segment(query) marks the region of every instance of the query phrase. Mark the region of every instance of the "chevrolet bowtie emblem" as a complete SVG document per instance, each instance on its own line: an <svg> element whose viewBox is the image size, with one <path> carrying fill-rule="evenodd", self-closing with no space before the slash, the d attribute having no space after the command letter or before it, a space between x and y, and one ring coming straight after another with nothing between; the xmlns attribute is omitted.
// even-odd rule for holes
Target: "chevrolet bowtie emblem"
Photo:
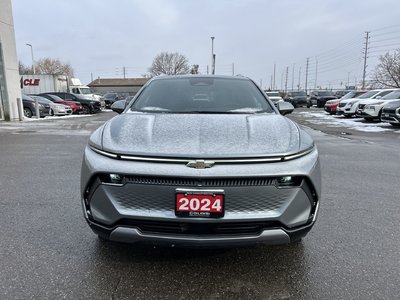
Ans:
<svg viewBox="0 0 400 300"><path fill-rule="evenodd" d="M188 167L199 169L211 168L215 163L216 162L210 161L200 160L196 160L194 161L190 161L185 165Z"/></svg>

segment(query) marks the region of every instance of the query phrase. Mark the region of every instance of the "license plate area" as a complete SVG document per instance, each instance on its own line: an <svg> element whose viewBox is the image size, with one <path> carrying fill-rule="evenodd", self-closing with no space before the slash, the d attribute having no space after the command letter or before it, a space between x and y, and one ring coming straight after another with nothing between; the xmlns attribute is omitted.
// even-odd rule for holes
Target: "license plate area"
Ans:
<svg viewBox="0 0 400 300"><path fill-rule="evenodd" d="M225 195L223 190L208 190L186 189L176 189L175 208L175 215L179 217L187 217L194 218L198 217L207 218L220 218L224 216Z"/></svg>

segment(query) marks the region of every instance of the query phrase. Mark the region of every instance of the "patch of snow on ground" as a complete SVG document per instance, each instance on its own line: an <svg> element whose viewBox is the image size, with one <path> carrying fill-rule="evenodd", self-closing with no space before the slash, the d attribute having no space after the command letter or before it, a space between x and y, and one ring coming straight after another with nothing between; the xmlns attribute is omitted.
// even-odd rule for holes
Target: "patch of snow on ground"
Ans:
<svg viewBox="0 0 400 300"><path fill-rule="evenodd" d="M316 124L323 124L334 127L347 127L347 128L365 132L381 132L393 130L388 123L380 122L375 123L367 122L362 118L346 118L339 116L330 115L323 112L298 112L305 117L310 117L311 120L307 120L311 123Z"/></svg>
<svg viewBox="0 0 400 300"><path fill-rule="evenodd" d="M29 121L27 122L36 121L40 121L53 120L66 119L75 118L86 117L90 117L94 115L81 114L83 115L76 115L58 116L45 116L47 117L37 119L36 117L29 118L25 117L24 116L24 121Z"/></svg>

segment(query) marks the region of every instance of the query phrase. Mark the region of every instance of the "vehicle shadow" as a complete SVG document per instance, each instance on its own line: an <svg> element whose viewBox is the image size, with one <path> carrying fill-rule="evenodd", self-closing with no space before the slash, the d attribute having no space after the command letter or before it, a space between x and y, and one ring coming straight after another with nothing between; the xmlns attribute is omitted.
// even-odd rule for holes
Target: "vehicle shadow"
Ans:
<svg viewBox="0 0 400 300"><path fill-rule="evenodd" d="M104 276L112 276L115 280L115 273L119 273L119 282L114 294L117 298L146 296L146 291L156 298L194 298L225 299L240 298L248 299L307 298L308 277L306 273L307 267L303 242L279 246L260 246L247 248L215 249L187 248L174 248L143 246L97 241L96 253L94 253L97 269L94 273L99 275L104 281Z"/></svg>

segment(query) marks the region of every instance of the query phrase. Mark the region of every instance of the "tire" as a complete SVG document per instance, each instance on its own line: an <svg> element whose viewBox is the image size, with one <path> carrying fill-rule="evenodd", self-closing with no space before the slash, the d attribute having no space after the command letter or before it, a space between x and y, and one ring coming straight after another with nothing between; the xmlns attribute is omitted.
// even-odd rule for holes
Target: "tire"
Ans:
<svg viewBox="0 0 400 300"><path fill-rule="evenodd" d="M50 109L50 113L49 111L50 116L54 116L54 112L53 109Z"/></svg>
<svg viewBox="0 0 400 300"><path fill-rule="evenodd" d="M24 107L24 116L28 118L32 118L33 114L31 109L27 107Z"/></svg>
<svg viewBox="0 0 400 300"><path fill-rule="evenodd" d="M82 105L82 114L90 114L90 110L89 106L86 105Z"/></svg>

